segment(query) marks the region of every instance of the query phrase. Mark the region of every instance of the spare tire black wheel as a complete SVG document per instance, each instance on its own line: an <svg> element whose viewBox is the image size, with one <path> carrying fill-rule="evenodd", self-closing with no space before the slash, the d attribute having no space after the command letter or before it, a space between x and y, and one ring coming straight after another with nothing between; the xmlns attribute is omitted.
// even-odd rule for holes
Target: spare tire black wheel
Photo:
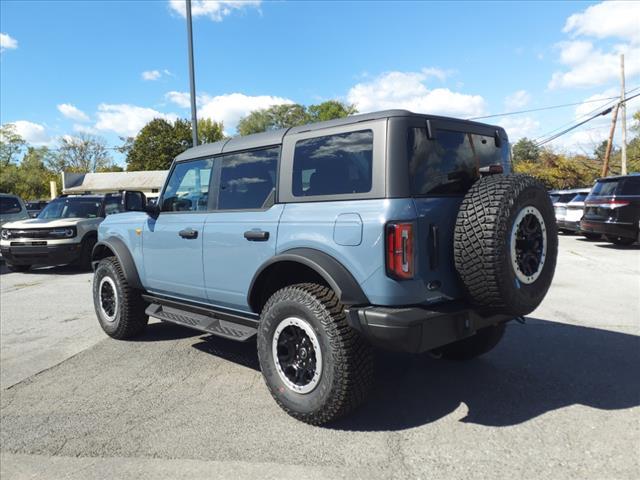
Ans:
<svg viewBox="0 0 640 480"><path fill-rule="evenodd" d="M473 185L463 200L457 218L454 234L454 263L470 301L476 307L493 312L519 316L529 314L540 304L549 288L555 271L558 244L557 229L553 207L544 185L532 177L518 174L505 175L494 175L482 178Z"/></svg>

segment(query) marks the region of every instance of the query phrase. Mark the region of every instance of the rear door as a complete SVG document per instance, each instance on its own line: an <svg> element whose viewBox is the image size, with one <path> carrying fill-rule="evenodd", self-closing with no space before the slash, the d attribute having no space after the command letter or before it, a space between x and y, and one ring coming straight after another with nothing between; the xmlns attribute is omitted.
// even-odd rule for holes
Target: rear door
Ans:
<svg viewBox="0 0 640 480"><path fill-rule="evenodd" d="M471 186L480 176L480 171L492 166L501 168L506 172L510 172L510 156L507 138L496 139L497 132L488 127L446 121L414 119L408 126L407 139L407 152L411 193L417 213L418 264L416 272L428 287L428 295L437 293L452 297L459 296L453 258L453 233L458 211L463 198Z"/></svg>
<svg viewBox="0 0 640 480"><path fill-rule="evenodd" d="M206 216L203 235L203 261L206 295L210 303L227 308L250 311L247 301L248 288L255 273L264 262L275 254L279 220L283 210L283 205L275 203L276 184L280 147L274 146L223 155L216 159L215 186L213 190L215 196L214 210Z"/></svg>
<svg viewBox="0 0 640 480"><path fill-rule="evenodd" d="M213 161L205 158L176 163L170 174L166 187L160 199L161 211L157 218L148 217L143 230L143 252L145 276L145 285L149 291L169 296L199 301L205 301L202 249L204 223L210 207L209 192Z"/></svg>

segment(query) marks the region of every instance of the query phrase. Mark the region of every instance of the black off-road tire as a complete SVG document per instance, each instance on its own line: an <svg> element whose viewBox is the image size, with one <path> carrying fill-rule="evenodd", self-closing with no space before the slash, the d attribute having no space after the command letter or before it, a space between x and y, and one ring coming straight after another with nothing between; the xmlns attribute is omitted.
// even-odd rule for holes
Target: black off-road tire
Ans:
<svg viewBox="0 0 640 480"><path fill-rule="evenodd" d="M32 265L15 265L7 263L6 266L9 271L18 273L21 272L26 272L30 270L31 266Z"/></svg>
<svg viewBox="0 0 640 480"><path fill-rule="evenodd" d="M581 235L585 237L588 240L593 241L600 240L602 236L601 234L595 233L582 232Z"/></svg>
<svg viewBox="0 0 640 480"><path fill-rule="evenodd" d="M470 360L487 353L495 348L503 337L507 325L503 323L498 325L486 327L478 331L472 336L445 346L439 349L438 352L444 358L449 360L462 361Z"/></svg>
<svg viewBox="0 0 640 480"><path fill-rule="evenodd" d="M628 246L633 244L636 240L630 238L611 235L605 235L605 239L609 242L610 242L616 245L623 246Z"/></svg>
<svg viewBox="0 0 640 480"><path fill-rule="evenodd" d="M482 178L475 183L464 198L457 217L454 234L454 263L470 302L479 309L519 316L528 314L540 304L549 288L555 271L558 241L556 220L552 204L544 186L534 178L526 175L513 174L509 175L494 175ZM546 233L546 251L535 274L523 280L524 275L518 263L518 254L512 255L511 240L518 215L531 211L533 206L541 216L540 229Z"/></svg>
<svg viewBox="0 0 640 480"><path fill-rule="evenodd" d="M91 270L92 251L97 241L96 237L91 236L86 238L82 240L80 256L75 264L78 268L84 271L88 271Z"/></svg>
<svg viewBox="0 0 640 480"><path fill-rule="evenodd" d="M371 346L347 323L344 308L333 291L326 286L307 283L290 286L277 291L269 299L262 312L257 338L259 360L265 382L275 400L282 409L294 418L313 425L325 424L347 414L365 401L373 383L373 355ZM318 339L323 363L317 386L309 393L299 393L286 385L277 370L272 347L275 333L281 321L293 317L301 319L312 328Z"/></svg>
<svg viewBox="0 0 640 480"><path fill-rule="evenodd" d="M127 282L121 266L115 257L107 257L99 261L94 274L93 291L94 307L100 324L105 333L114 339L129 339L140 335L146 328L148 321L148 317L145 313L146 304L143 300L139 291L130 287ZM105 280L104 284L108 284L104 288L113 290L114 284L117 301L113 310L113 315L110 319L101 306L101 296L100 289L103 284L102 280L106 277L112 281ZM102 294L107 297L109 293L108 291Z"/></svg>

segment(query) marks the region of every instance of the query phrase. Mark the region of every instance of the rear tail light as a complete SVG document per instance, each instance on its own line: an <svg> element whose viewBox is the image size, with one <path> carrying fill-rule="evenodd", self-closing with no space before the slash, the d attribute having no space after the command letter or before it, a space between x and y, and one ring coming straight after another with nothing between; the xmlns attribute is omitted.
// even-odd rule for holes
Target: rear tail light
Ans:
<svg viewBox="0 0 640 480"><path fill-rule="evenodd" d="M413 278L414 274L414 228L412 223L390 223L386 225L386 259L387 273L390 277L403 280Z"/></svg>
<svg viewBox="0 0 640 480"><path fill-rule="evenodd" d="M613 199L596 199L594 200L589 200L585 202L586 206L592 207L607 208L613 209L627 206L631 203L629 201Z"/></svg>

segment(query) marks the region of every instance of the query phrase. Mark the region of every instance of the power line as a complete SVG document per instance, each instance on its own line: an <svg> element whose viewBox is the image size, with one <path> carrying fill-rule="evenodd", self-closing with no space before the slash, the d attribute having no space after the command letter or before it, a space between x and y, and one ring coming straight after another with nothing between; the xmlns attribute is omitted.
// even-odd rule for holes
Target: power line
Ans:
<svg viewBox="0 0 640 480"><path fill-rule="evenodd" d="M572 103L556 105L542 107L534 109L517 111L494 114L484 116L472 117L466 119L468 120L475 120L491 118L505 116L528 113L561 108L580 105L587 103L600 102L605 100L616 99L620 96L613 96L599 99L588 100L581 102Z"/></svg>
<svg viewBox="0 0 640 480"><path fill-rule="evenodd" d="M572 125L576 121L578 121L594 113L602 108L610 106L614 107L620 97L611 97L615 99L607 102L587 112L576 118L557 127L534 138L533 139L534 142L554 134L567 126ZM625 92L629 94L639 89L640 89L640 86Z"/></svg>
<svg viewBox="0 0 640 480"><path fill-rule="evenodd" d="M613 106L611 106L603 110L576 124L536 144L539 147L556 139L563 135L600 116L607 115L613 110ZM627 102L632 99L640 96L640 93L629 97L625 100Z"/></svg>

